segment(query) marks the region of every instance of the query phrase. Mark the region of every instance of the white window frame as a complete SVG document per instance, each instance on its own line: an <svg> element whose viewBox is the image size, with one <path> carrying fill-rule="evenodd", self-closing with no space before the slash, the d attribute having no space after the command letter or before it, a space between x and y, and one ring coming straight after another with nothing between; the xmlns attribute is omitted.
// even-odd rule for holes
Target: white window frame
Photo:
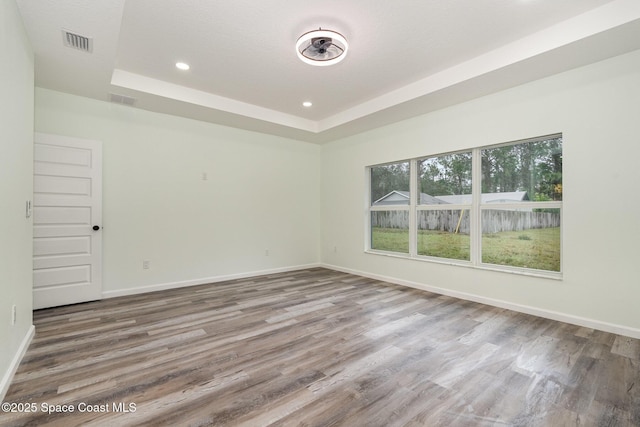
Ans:
<svg viewBox="0 0 640 427"><path fill-rule="evenodd" d="M472 204L424 205L417 203L415 212L416 224L415 235L417 240L418 231L417 226L417 218L420 211L443 211L468 210L470 214L470 235L473 233L474 227ZM472 188L474 183L473 170L473 150L460 150L462 151L451 152L421 157L415 160L415 168L416 174L415 178L416 196L416 201L418 200L420 189L417 166L418 162L423 160L465 153L471 153L472 157ZM421 255L417 253L417 242L416 246L415 257L419 259L429 260L439 262L451 262L455 264L468 265L473 265L473 246L470 241L470 260L463 260L451 258L436 257L436 256Z"/></svg>
<svg viewBox="0 0 640 427"><path fill-rule="evenodd" d="M411 257L415 256L416 236L412 237L411 229L415 229L415 218L412 222L412 217L411 213L415 206L415 196L414 198L415 185L411 184L413 181L415 173L415 159L411 160L401 160L368 166L366 169L367 178L366 179L367 186L366 205L365 236L365 252L384 254L406 258L407 256ZM409 205L395 205L373 206L374 200L371 199L371 170L376 167L382 167L401 163L409 163L410 177L410 201ZM372 233L371 224L371 213L378 211L404 211L408 212L409 218L409 244L408 253L381 250L371 248L372 242L371 237Z"/></svg>
<svg viewBox="0 0 640 427"><path fill-rule="evenodd" d="M562 279L563 265L563 216L562 201L535 201L512 203L489 204L481 202L482 177L481 156L482 150L562 137L562 133L548 135L504 143L445 153L423 156L407 160L401 160L368 166L364 169L366 174L365 221L365 253L412 259L443 264L447 264L547 278ZM489 210L530 209L559 209L560 215L560 272L486 263L482 262L482 211ZM467 152L472 153L472 204L422 205L418 203L420 190L418 180L418 162L425 159ZM470 210L470 261L432 256L419 255L417 245L417 220L419 211L436 210ZM373 206L371 198L371 170L376 167L400 163L409 162L410 166L410 196L409 205L389 205ZM409 244L408 253L371 249L371 213L377 211L408 211L409 219Z"/></svg>

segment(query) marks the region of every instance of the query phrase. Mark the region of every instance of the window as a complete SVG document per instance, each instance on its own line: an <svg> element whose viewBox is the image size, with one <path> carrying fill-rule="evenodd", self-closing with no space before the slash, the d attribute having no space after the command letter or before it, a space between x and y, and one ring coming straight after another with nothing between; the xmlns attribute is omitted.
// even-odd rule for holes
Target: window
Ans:
<svg viewBox="0 0 640 427"><path fill-rule="evenodd" d="M472 152L465 152L421 159L417 161L418 175L418 185L420 189L419 200L417 200L417 254L421 255L470 261L470 214L472 199Z"/></svg>
<svg viewBox="0 0 640 427"><path fill-rule="evenodd" d="M409 161L391 164L371 167L370 188L371 211L370 218L370 249L404 253L409 254L409 216L410 194L410 168Z"/></svg>
<svg viewBox="0 0 640 427"><path fill-rule="evenodd" d="M369 207L367 215L368 238L367 251L394 254L400 256L517 271L530 271L552 275L561 273L562 158L562 135L555 135L505 144L369 167Z"/></svg>
<svg viewBox="0 0 640 427"><path fill-rule="evenodd" d="M482 235L482 263L560 272L560 229L562 190L562 141L560 137L533 140L481 150L482 178L482 195L480 204Z"/></svg>

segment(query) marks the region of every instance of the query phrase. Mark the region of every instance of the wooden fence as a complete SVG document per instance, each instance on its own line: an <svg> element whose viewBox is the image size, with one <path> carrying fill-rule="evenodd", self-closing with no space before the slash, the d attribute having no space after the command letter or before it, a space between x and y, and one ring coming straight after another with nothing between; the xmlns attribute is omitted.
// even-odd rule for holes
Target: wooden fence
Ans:
<svg viewBox="0 0 640 427"><path fill-rule="evenodd" d="M519 231L531 229L536 229L560 227L560 212L530 212L502 210L484 210L482 213L482 233L495 233L505 231Z"/></svg>
<svg viewBox="0 0 640 427"><path fill-rule="evenodd" d="M560 227L560 214L555 212L540 212L505 210L497 210L482 210L482 233L495 233L507 231L517 231L555 227ZM469 234L470 228L470 216L468 210L430 210L418 212L417 226L419 230L433 230L447 232L455 232L457 228L460 234ZM372 227L408 229L409 225L409 211L373 211L371 218Z"/></svg>

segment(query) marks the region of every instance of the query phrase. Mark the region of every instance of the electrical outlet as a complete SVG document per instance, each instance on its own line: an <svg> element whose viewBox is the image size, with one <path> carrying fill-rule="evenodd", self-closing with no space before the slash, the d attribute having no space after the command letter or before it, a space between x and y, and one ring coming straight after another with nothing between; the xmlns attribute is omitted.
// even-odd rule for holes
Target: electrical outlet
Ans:
<svg viewBox="0 0 640 427"><path fill-rule="evenodd" d="M265 249L265 256L269 256L270 252L270 251L269 249Z"/></svg>
<svg viewBox="0 0 640 427"><path fill-rule="evenodd" d="M150 262L152 261L148 260L143 260L142 264L142 268L145 269L150 269Z"/></svg>
<svg viewBox="0 0 640 427"><path fill-rule="evenodd" d="M15 304L13 304L11 310L11 325L15 325L17 320L17 308Z"/></svg>
<svg viewBox="0 0 640 427"><path fill-rule="evenodd" d="M203 181L207 181L208 179L208 174L205 172L203 172L201 176L202 176L202 179Z"/></svg>

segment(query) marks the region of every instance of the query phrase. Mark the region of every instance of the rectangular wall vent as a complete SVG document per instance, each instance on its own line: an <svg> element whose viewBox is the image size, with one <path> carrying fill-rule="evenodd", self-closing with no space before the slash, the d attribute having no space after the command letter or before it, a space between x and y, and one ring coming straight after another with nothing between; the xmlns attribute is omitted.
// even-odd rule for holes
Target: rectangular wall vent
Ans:
<svg viewBox="0 0 640 427"><path fill-rule="evenodd" d="M124 95L112 93L110 93L110 101L116 103L131 106L135 103L136 99L135 98Z"/></svg>
<svg viewBox="0 0 640 427"><path fill-rule="evenodd" d="M93 39L85 36L80 35L64 29L62 29L63 42L65 46L77 49L86 52L91 53L93 49Z"/></svg>

